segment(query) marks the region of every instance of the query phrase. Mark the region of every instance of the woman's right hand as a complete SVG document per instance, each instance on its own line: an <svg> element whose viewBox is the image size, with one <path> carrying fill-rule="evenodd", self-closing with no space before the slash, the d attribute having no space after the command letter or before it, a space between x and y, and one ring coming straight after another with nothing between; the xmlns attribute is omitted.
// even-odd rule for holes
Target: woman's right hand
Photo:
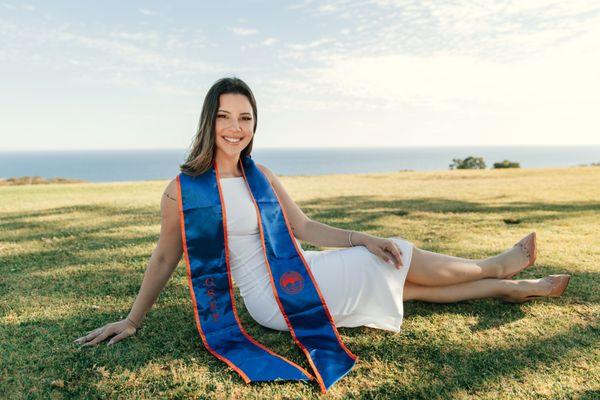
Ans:
<svg viewBox="0 0 600 400"><path fill-rule="evenodd" d="M112 345L115 343L136 333L137 329L131 321L127 318L126 318L119 321L107 324L101 327L89 332L86 335L75 340L74 343L81 344L84 346L95 345L103 341L110 336L114 335L107 344Z"/></svg>

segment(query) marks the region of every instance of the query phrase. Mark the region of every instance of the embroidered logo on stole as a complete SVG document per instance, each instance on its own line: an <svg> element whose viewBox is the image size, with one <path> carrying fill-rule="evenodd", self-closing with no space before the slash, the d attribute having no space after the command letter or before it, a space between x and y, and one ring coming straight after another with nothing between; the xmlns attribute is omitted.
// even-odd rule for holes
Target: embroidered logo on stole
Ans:
<svg viewBox="0 0 600 400"><path fill-rule="evenodd" d="M291 294L296 294L302 291L304 284L304 280L298 272L294 271L288 271L283 274L279 281L282 288L286 293Z"/></svg>
<svg viewBox="0 0 600 400"><path fill-rule="evenodd" d="M190 292L198 331L207 350L238 373L247 384L253 381L296 380L305 381L315 379L323 393L352 369L358 359L344 345L321 293L307 263L294 238L287 217L279 199L268 179L249 157L240 160L243 175L257 212L262 247L273 293L294 341L304 353L314 372L314 376L298 365L270 350L250 336L242 326L236 311L227 240L227 217L216 162L207 172L193 177L182 172L177 177L181 231Z"/></svg>

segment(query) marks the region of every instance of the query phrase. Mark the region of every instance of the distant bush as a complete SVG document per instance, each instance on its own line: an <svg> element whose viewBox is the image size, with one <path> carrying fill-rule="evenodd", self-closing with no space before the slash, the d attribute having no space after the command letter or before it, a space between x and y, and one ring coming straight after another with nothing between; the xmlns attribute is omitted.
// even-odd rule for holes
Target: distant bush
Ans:
<svg viewBox="0 0 600 400"><path fill-rule="evenodd" d="M85 180L77 179L72 179L56 177L48 179L38 176L23 176L21 177L13 177L6 179L0 179L0 186L6 185L29 185L44 184L67 183L79 183L86 182Z"/></svg>
<svg viewBox="0 0 600 400"><path fill-rule="evenodd" d="M449 165L450 170L457 169L485 169L486 165L482 157L476 157L470 156L464 159L453 159L453 163Z"/></svg>
<svg viewBox="0 0 600 400"><path fill-rule="evenodd" d="M497 169L506 168L520 168L520 164L517 162L512 162L508 160L503 160L505 161L495 163L493 164L493 168Z"/></svg>

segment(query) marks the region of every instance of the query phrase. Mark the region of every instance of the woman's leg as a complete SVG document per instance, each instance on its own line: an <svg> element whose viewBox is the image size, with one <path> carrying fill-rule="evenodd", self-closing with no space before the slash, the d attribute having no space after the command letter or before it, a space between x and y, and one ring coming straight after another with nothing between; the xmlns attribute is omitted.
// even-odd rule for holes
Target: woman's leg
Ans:
<svg viewBox="0 0 600 400"><path fill-rule="evenodd" d="M412 283L407 281L404 286L403 295L404 301L417 300L438 303L452 303L471 299L490 298L515 295L547 295L552 288L542 279L511 280L503 279L489 278L474 281L444 286L425 286Z"/></svg>
<svg viewBox="0 0 600 400"><path fill-rule="evenodd" d="M406 280L417 285L428 286L444 286L490 278L503 278L508 272L526 264L528 259L524 252L517 246L507 250L501 254L483 259L468 259L432 252L413 246L413 253ZM488 281L483 285L489 285Z"/></svg>

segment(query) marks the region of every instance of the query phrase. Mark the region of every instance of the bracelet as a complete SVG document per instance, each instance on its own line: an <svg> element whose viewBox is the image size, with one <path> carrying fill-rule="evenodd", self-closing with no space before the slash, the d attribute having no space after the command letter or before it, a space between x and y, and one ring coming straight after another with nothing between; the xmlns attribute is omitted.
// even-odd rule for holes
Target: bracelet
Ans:
<svg viewBox="0 0 600 400"><path fill-rule="evenodd" d="M140 328L127 316L126 318L136 329L136 330Z"/></svg>
<svg viewBox="0 0 600 400"><path fill-rule="evenodd" d="M350 247L354 247L354 245L353 245L351 240L351 236L353 232L354 231L350 231L349 234L349 239Z"/></svg>

